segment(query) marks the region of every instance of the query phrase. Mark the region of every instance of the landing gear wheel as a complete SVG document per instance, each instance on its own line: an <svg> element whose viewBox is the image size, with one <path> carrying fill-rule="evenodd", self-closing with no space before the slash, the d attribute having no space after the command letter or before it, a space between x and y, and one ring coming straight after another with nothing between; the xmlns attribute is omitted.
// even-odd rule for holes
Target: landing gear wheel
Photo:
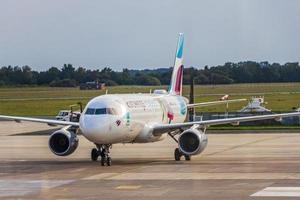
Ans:
<svg viewBox="0 0 300 200"><path fill-rule="evenodd" d="M111 162L112 162L110 157L107 157L106 161L107 165L107 166L111 166Z"/></svg>
<svg viewBox="0 0 300 200"><path fill-rule="evenodd" d="M189 155L184 155L186 161L190 161L191 160L191 156Z"/></svg>
<svg viewBox="0 0 300 200"><path fill-rule="evenodd" d="M176 148L174 152L175 161L180 161L182 154L178 148Z"/></svg>
<svg viewBox="0 0 300 200"><path fill-rule="evenodd" d="M101 166L105 166L106 159L104 158L106 157L101 157Z"/></svg>
<svg viewBox="0 0 300 200"><path fill-rule="evenodd" d="M106 166L104 165L107 164L107 166L111 166L111 160L110 153L109 149L113 146L110 144L96 144L97 148L92 149L91 156L92 160L95 161L100 157L101 158L100 161L102 166Z"/></svg>
<svg viewBox="0 0 300 200"><path fill-rule="evenodd" d="M91 160L93 161L97 161L99 155L98 154L98 150L95 148L93 148L91 152Z"/></svg>

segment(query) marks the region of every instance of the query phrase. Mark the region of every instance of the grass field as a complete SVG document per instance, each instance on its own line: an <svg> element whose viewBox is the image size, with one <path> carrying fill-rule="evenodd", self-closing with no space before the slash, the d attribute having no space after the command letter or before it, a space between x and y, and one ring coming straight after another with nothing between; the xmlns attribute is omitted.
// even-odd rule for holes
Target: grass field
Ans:
<svg viewBox="0 0 300 200"><path fill-rule="evenodd" d="M64 109L68 109L70 105L81 101L84 105L93 97L104 94L106 91L88 90L80 90L77 88L60 88L38 87L23 87L19 88L0 88L0 114L27 116L51 116L56 115L59 110ZM300 83L274 83L270 84L240 84L224 85L202 86L195 86L195 102L215 101L219 99L222 95L229 94L231 99L238 98L245 98L249 99L256 94L261 95L261 93L265 93L265 100L267 103L266 107L275 111L292 111L293 107L300 107ZM136 86L118 86L114 87L109 87L107 91L111 94L120 93L147 93L155 89L162 88L166 90L167 86L156 87ZM225 112L225 105L210 107L199 109L196 111L208 112ZM240 102L242 103L230 104L229 111L237 111L247 104L247 102ZM188 97L189 91L189 86L184 86L184 95ZM32 100L35 98L72 98L70 99L48 99Z"/></svg>

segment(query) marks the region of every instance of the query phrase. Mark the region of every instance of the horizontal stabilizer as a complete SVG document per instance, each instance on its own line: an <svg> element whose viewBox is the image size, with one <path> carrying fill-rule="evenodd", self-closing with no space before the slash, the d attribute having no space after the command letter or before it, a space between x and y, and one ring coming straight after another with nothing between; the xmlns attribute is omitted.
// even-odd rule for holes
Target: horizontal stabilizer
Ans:
<svg viewBox="0 0 300 200"><path fill-rule="evenodd" d="M203 107L217 105L225 104L234 103L245 101L247 101L247 99L235 99L231 100L225 100L219 101L205 102L201 103L187 104L188 109L189 108L196 107Z"/></svg>

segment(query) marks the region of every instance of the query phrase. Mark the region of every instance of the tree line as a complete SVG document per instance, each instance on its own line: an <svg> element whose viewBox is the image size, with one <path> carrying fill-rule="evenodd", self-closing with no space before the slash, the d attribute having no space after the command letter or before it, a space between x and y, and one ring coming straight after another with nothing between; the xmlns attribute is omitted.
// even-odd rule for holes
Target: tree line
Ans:
<svg viewBox="0 0 300 200"><path fill-rule="evenodd" d="M60 87L74 87L86 82L97 80L111 86L116 85L167 85L170 81L172 72L172 68L165 68L138 70L130 70L125 68L121 71L114 71L109 67L93 70L82 67L75 68L72 64L64 64L62 68L52 67L44 71L38 71L32 70L30 66L4 66L0 68L0 86L33 85L40 85ZM201 68L197 67L184 68L184 84L188 84L193 76L195 84L220 84L243 83L296 82L300 82L300 67L298 62L288 63L282 65L277 63L259 62L248 61L235 63L229 62L222 65Z"/></svg>

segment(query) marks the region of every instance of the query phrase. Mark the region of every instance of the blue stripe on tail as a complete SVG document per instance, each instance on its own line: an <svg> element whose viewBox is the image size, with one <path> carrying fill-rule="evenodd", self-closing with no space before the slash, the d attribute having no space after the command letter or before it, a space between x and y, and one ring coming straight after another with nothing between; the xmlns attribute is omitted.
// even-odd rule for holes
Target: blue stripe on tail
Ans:
<svg viewBox="0 0 300 200"><path fill-rule="evenodd" d="M182 32L179 36L179 40L178 45L176 57L179 59L181 59L183 54L183 48L184 38Z"/></svg>

